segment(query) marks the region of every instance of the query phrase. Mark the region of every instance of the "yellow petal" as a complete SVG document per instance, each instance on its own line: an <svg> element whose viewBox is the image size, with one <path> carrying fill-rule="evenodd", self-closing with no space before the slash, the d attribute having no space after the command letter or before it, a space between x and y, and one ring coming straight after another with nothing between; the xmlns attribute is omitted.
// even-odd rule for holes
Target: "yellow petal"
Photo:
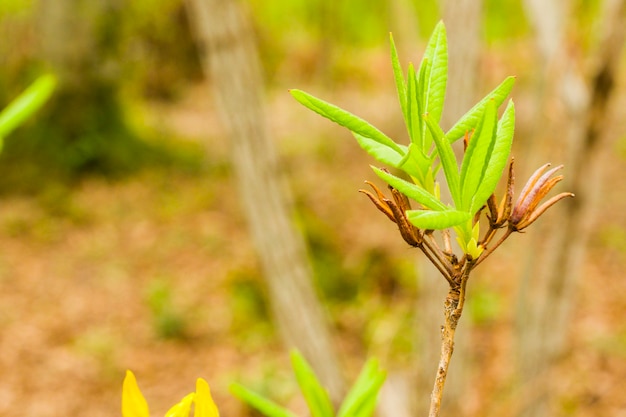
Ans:
<svg viewBox="0 0 626 417"><path fill-rule="evenodd" d="M192 393L186 396L177 404L172 407L165 415L165 417L189 417L190 408L196 394Z"/></svg>
<svg viewBox="0 0 626 417"><path fill-rule="evenodd" d="M195 417L219 417L219 412L213 400L211 395L209 386L207 382L202 378L198 378L196 386L195 409Z"/></svg>
<svg viewBox="0 0 626 417"><path fill-rule="evenodd" d="M136 378L131 371L127 370L123 384L122 401L122 417L149 417L149 410L148 405L137 384Z"/></svg>

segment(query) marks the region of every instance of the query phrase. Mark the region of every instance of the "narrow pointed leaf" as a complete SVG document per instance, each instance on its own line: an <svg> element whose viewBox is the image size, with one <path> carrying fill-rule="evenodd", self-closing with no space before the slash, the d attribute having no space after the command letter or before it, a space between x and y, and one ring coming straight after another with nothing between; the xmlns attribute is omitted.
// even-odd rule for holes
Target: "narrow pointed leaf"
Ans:
<svg viewBox="0 0 626 417"><path fill-rule="evenodd" d="M440 121L443 109L447 81L448 59L446 31L443 23L441 20L434 29L426 49L419 71L420 75L424 74L424 81L420 78L420 82L423 82L423 94L422 96L425 100L423 113L428 113L438 122Z"/></svg>
<svg viewBox="0 0 626 417"><path fill-rule="evenodd" d="M46 102L52 93L56 85L56 78L52 75L48 74L40 77L36 80L22 93L0 112L0 140L21 124Z"/></svg>
<svg viewBox="0 0 626 417"><path fill-rule="evenodd" d="M321 385L317 377L310 366L299 352L293 351L291 355L292 366L296 375L297 380L309 408L312 417L334 417L334 412L333 407L326 390Z"/></svg>
<svg viewBox="0 0 626 417"><path fill-rule="evenodd" d="M424 155L419 147L412 143L409 146L406 154L398 166L398 167L411 176L414 181L423 188L432 193L434 184L432 180L431 167L434 158Z"/></svg>
<svg viewBox="0 0 626 417"><path fill-rule="evenodd" d="M377 360L370 359L364 366L359 376L343 402L336 417L369 417L373 413L376 403L379 391L386 377L386 373L379 369Z"/></svg>
<svg viewBox="0 0 626 417"><path fill-rule="evenodd" d="M405 120L408 120L407 101L407 87L406 82L404 78L403 71L399 61L397 50L394 42L392 34L390 32L390 39L391 55L392 67L394 75L398 98L400 103L403 115Z"/></svg>
<svg viewBox="0 0 626 417"><path fill-rule="evenodd" d="M418 228L425 230L441 230L456 226L468 221L471 217L471 213L467 212L449 209L445 211L419 210L407 210L406 214L409 221Z"/></svg>
<svg viewBox="0 0 626 417"><path fill-rule="evenodd" d="M447 210L447 207L433 195L428 192L419 186L404 180L389 173L375 167L372 167L375 173L383 180L403 194L421 204L425 207L434 210Z"/></svg>
<svg viewBox="0 0 626 417"><path fill-rule="evenodd" d="M449 190L454 202L457 207L461 207L459 171L455 156L451 145L445 136L438 123L433 120L427 113L424 118L433 138L444 172Z"/></svg>
<svg viewBox="0 0 626 417"><path fill-rule="evenodd" d="M404 153L400 153L394 148L388 146L368 137L363 136L357 133L351 132L361 147L364 150L378 161L384 164L395 167L399 167L407 152L406 147L402 145L398 145Z"/></svg>
<svg viewBox="0 0 626 417"><path fill-rule="evenodd" d="M495 137L497 121L497 116L495 104L491 99L487 104L474 133L471 137L462 162L460 177L462 200L463 204L461 208L470 212L470 206L489 163Z"/></svg>
<svg viewBox="0 0 626 417"><path fill-rule="evenodd" d="M503 82L488 94L480 101L459 119L456 124L445 134L449 141L453 142L464 136L465 133L475 128L482 113L488 101L493 99L497 108L503 103L510 93L515 82L515 77L509 76Z"/></svg>
<svg viewBox="0 0 626 417"><path fill-rule="evenodd" d="M239 384L234 383L230 385L230 390L233 394L235 396L257 410L264 415L268 417L298 417L298 416L274 402L251 390Z"/></svg>
<svg viewBox="0 0 626 417"><path fill-rule="evenodd" d="M513 102L510 100L502 116L497 125L497 129L495 137L495 142L485 172L473 199L470 209L474 212L480 209L494 191L503 173L509 159L514 134L515 118L515 110Z"/></svg>
<svg viewBox="0 0 626 417"><path fill-rule="evenodd" d="M410 63L407 74L407 121L406 119L407 126L412 143L416 144L421 149L423 148L422 137L422 131L421 126L423 123L421 119L421 115L420 94L418 88L418 84L414 67Z"/></svg>
<svg viewBox="0 0 626 417"><path fill-rule="evenodd" d="M336 123L347 128L353 132L374 140L401 153L402 151L401 147L379 130L364 120L354 115L349 112L300 90L293 89L289 91L295 99L308 108Z"/></svg>

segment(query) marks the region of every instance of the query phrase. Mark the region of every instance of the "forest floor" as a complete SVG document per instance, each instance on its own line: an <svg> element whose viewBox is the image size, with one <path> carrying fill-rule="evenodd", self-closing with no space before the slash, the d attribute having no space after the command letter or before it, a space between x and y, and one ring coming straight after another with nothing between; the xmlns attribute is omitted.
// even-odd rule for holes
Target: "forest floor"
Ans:
<svg viewBox="0 0 626 417"><path fill-rule="evenodd" d="M289 365L288 354L271 324L258 263L232 181L227 136L216 118L208 85L191 89L176 106L153 105L146 114L145 124L173 131L176 137L186 137L206 153L205 168L199 171L151 170L125 180L89 179L71 193L55 193L39 198L7 196L0 208L0 415L16 417L87 416L118 416L124 370L132 368L155 416L164 414L168 407L194 389L195 377L208 379L223 416L244 416L245 410L227 391L232 380L244 383L299 411L303 409ZM414 324L415 295L420 291L415 276L415 254L398 237L394 226L374 209L368 200L356 192L366 179L373 180L369 159L345 132L303 110L283 90L269 97L271 128L280 152L284 174L293 189L298 224L307 235L320 289L335 332L336 342L350 379L367 356L374 355L392 372L409 363L414 343L406 330ZM626 184L623 180L625 151L622 138L621 151L607 152L605 198L601 201L569 330L569 347L553 377L559 397L557 415L566 416L626 416L626 279ZM460 323L467 328L469 371L460 402L465 416L508 415L524 394L515 388L514 316L518 286L517 253L533 241L533 230L513 238L478 271L469 294L481 300ZM394 114L395 98L388 79L380 89L367 90L365 100L356 91L334 92L332 100L356 112L393 135L401 131ZM424 343L439 343L436 331Z"/></svg>

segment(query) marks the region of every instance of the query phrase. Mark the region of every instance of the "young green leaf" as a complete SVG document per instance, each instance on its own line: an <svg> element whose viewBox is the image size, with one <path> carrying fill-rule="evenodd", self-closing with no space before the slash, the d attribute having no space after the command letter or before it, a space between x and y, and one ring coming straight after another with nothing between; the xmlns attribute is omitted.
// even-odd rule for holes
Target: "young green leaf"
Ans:
<svg viewBox="0 0 626 417"><path fill-rule="evenodd" d="M514 132L515 118L515 110L513 102L510 100L505 110L497 125L497 129L495 135L495 142L482 179L479 185L471 204L471 211L474 213L484 205L487 200L493 193L501 177L509 158L511 150Z"/></svg>
<svg viewBox="0 0 626 417"><path fill-rule="evenodd" d="M419 186L404 180L380 169L372 166L372 168L377 175L386 182L401 193L414 200L430 210L447 210L448 208L432 194L431 194Z"/></svg>
<svg viewBox="0 0 626 417"><path fill-rule="evenodd" d="M334 417L334 412L333 407L326 390L321 385L312 369L301 354L296 351L292 351L291 356L292 366L301 390L304 396L310 411L312 417Z"/></svg>
<svg viewBox="0 0 626 417"><path fill-rule="evenodd" d="M445 136L438 123L426 113L424 118L433 138L444 172L450 193L456 206L462 208L462 204L460 194L460 183L458 167L454 153L451 145Z"/></svg>
<svg viewBox="0 0 626 417"><path fill-rule="evenodd" d="M472 201L481 182L490 160L495 138L497 119L497 112L494 101L490 100L487 104L476 129L471 137L462 162L460 177L461 191L462 209L473 212L470 208Z"/></svg>
<svg viewBox="0 0 626 417"><path fill-rule="evenodd" d="M378 368L378 360L370 359L364 366L359 376L340 407L337 417L370 417L374 410L376 403L378 393L386 377L386 373Z"/></svg>
<svg viewBox="0 0 626 417"><path fill-rule="evenodd" d="M515 77L509 76L503 82L488 94L458 120L454 126L446 133L446 136L450 142L454 142L465 135L465 133L475 128L486 105L492 98L497 108L501 105L510 93L515 82Z"/></svg>
<svg viewBox="0 0 626 417"><path fill-rule="evenodd" d="M390 39L391 55L392 67L394 75L398 98L400 103L403 115L405 120L409 120L408 116L407 105L407 88L405 80L403 75L403 71L399 61L397 50L394 42L392 34L390 32Z"/></svg>
<svg viewBox="0 0 626 417"><path fill-rule="evenodd" d="M410 138L412 143L418 145L419 149L423 149L422 134L421 126L423 123L421 119L421 111L419 90L415 70L412 64L409 64L407 75L407 114L406 123Z"/></svg>
<svg viewBox="0 0 626 417"><path fill-rule="evenodd" d="M416 183L427 191L432 194L434 189L434 176L431 167L436 155L426 156L420 148L415 144L413 143L409 145L407 153L397 167L401 169L410 176Z"/></svg>
<svg viewBox="0 0 626 417"><path fill-rule="evenodd" d="M56 78L52 75L48 74L40 77L36 80L22 93L7 106L0 114L0 140L21 124L46 102L52 93L56 85Z"/></svg>
<svg viewBox="0 0 626 417"><path fill-rule="evenodd" d="M230 385L230 391L238 398L268 417L298 417L298 416L272 401L249 389L239 384L234 383Z"/></svg>
<svg viewBox="0 0 626 417"><path fill-rule="evenodd" d="M424 108L422 113L429 113L434 120L439 122L442 114L447 82L448 58L446 30L442 20L436 26L431 36L422 60L419 71L422 94L419 95L424 99Z"/></svg>
<svg viewBox="0 0 626 417"><path fill-rule="evenodd" d="M366 121L336 106L300 90L294 89L289 91L295 99L308 108L336 123L347 128L353 132L365 137L369 138L397 151L398 153L402 153L402 148L386 135Z"/></svg>
<svg viewBox="0 0 626 417"><path fill-rule="evenodd" d="M381 163L394 167L399 167L406 156L407 148L403 145L398 145L405 154L399 153L394 149L373 139L366 137L354 132L351 132L361 147L363 149L369 154Z"/></svg>
<svg viewBox="0 0 626 417"><path fill-rule="evenodd" d="M467 212L449 209L445 211L417 210L406 210L407 219L418 228L425 230L441 230L456 226L468 221L471 217L470 212Z"/></svg>

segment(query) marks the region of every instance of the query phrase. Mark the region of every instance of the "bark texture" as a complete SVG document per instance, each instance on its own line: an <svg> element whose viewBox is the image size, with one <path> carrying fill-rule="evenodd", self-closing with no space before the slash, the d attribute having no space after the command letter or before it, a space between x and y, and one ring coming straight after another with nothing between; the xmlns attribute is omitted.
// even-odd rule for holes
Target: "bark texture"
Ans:
<svg viewBox="0 0 626 417"><path fill-rule="evenodd" d="M341 397L343 385L337 359L332 346L330 333L312 283L312 273L302 237L291 222L290 197L288 189L282 180L275 148L270 136L265 119L263 97L263 82L258 54L249 20L235 0L187 0L188 11L201 49L203 68L212 81L215 96L223 121L230 131L232 144L232 155L238 193L255 244L258 251L269 290L274 316L287 344L298 348L312 365L335 401Z"/></svg>

